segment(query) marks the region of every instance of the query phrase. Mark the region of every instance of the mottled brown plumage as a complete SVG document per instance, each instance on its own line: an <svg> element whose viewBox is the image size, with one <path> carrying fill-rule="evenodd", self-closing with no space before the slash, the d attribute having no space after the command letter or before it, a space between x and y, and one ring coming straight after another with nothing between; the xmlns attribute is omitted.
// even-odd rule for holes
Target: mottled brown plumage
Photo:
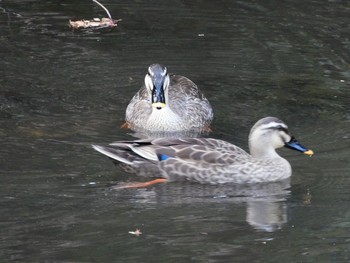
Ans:
<svg viewBox="0 0 350 263"><path fill-rule="evenodd" d="M178 75L169 75L165 67L158 64L153 64L148 68L148 73L145 77L145 83L141 88L134 96L131 100L126 110L126 122L128 127L136 131L143 131L158 132L163 131L167 132L184 131L208 131L211 122L213 118L213 112L209 102L196 85L186 77Z"/></svg>
<svg viewBox="0 0 350 263"><path fill-rule="evenodd" d="M232 183L256 183L276 181L285 179L291 176L291 167L288 161L283 158L276 153L275 149L285 146L309 155L313 154L312 150L307 150L296 141L288 132L287 125L275 117L267 117L257 122L251 130L249 137L250 154L238 147L230 143L220 140L209 138L165 138L140 140L134 141L113 143L106 147L93 145L94 149L111 158L115 161L123 164L132 167L133 171L139 175L151 177L161 177L165 178L169 181L190 181L213 184Z"/></svg>

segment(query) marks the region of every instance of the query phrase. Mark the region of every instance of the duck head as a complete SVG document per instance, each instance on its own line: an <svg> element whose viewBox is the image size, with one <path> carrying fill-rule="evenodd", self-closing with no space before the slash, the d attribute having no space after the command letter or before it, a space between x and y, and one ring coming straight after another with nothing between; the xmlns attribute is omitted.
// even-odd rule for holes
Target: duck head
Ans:
<svg viewBox="0 0 350 263"><path fill-rule="evenodd" d="M267 117L260 120L255 124L251 130L249 137L249 146L251 154L255 157L273 156L275 154L275 149L279 148L284 147L298 151L310 156L314 155L313 151L306 148L299 143L298 140L291 136L288 130L288 126L283 122L277 118L273 117Z"/></svg>
<svg viewBox="0 0 350 263"><path fill-rule="evenodd" d="M168 72L167 74L167 69L165 66L158 64L153 64L148 67L148 72L145 77L145 84L146 88L150 91L151 95L151 99L152 105L155 109L159 110L163 109L166 105L167 101L168 88L170 83L170 78Z"/></svg>

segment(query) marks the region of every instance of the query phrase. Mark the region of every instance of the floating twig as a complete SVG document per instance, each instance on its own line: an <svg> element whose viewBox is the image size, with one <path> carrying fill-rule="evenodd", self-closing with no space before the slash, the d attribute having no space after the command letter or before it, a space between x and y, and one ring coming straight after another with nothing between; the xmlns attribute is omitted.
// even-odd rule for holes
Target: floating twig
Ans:
<svg viewBox="0 0 350 263"><path fill-rule="evenodd" d="M96 0L91 0L101 6L106 12L109 18L112 19L111 15L110 14L110 13L106 7Z"/></svg>
<svg viewBox="0 0 350 263"><path fill-rule="evenodd" d="M96 0L91 0L96 3L103 8L106 12L108 16L108 18L95 18L91 20L86 20L68 21L70 22L70 26L74 29L81 29L79 28L86 29L98 29L109 28L113 28L117 26L117 22L121 21L121 19L117 20L114 20L106 7Z"/></svg>

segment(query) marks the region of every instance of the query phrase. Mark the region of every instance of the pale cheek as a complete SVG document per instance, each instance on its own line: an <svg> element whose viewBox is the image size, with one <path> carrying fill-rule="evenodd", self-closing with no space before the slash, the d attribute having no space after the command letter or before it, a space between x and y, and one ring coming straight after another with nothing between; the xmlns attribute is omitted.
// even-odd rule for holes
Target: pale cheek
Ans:
<svg viewBox="0 0 350 263"><path fill-rule="evenodd" d="M151 91L153 90L153 83L151 78L147 75L145 77L145 85L148 90Z"/></svg>
<svg viewBox="0 0 350 263"><path fill-rule="evenodd" d="M167 76L164 81L164 88L167 89L170 83L170 81L169 76Z"/></svg>
<svg viewBox="0 0 350 263"><path fill-rule="evenodd" d="M275 138L273 142L274 147L277 148L283 147L285 143L284 142L282 139L283 138Z"/></svg>

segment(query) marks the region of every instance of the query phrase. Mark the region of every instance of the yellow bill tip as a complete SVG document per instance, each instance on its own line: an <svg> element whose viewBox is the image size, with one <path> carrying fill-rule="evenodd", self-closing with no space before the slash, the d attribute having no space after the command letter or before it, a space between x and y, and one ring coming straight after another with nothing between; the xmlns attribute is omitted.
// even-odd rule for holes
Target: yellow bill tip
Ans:
<svg viewBox="0 0 350 263"><path fill-rule="evenodd" d="M153 107L158 109L163 108L167 105L165 103L157 102L152 104Z"/></svg>
<svg viewBox="0 0 350 263"><path fill-rule="evenodd" d="M309 151L305 151L304 154L311 156L310 157L314 155L314 152L311 150L307 150Z"/></svg>

